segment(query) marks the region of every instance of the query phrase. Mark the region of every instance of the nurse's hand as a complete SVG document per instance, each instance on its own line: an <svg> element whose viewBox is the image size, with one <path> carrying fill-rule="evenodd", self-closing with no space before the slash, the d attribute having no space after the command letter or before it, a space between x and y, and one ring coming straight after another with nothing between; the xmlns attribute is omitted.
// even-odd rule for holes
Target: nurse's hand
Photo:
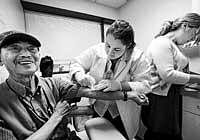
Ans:
<svg viewBox="0 0 200 140"><path fill-rule="evenodd" d="M149 101L147 96L144 94L143 94L136 92L127 92L128 96L128 99L135 101L138 105L149 105Z"/></svg>
<svg viewBox="0 0 200 140"><path fill-rule="evenodd" d="M120 91L121 89L121 83L119 81L113 80L109 80L105 79L107 80L101 80L98 84L94 86L94 90L102 90L103 92L116 91Z"/></svg>
<svg viewBox="0 0 200 140"><path fill-rule="evenodd" d="M87 74L76 73L75 77L76 77L77 82L82 86L87 87L91 87L89 88L93 87L94 83L95 85L95 79L91 76Z"/></svg>

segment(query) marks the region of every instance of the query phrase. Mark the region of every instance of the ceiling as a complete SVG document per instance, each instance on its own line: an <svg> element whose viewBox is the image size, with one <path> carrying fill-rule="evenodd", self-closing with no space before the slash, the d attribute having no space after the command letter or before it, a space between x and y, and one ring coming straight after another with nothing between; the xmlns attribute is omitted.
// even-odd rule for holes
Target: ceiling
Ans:
<svg viewBox="0 0 200 140"><path fill-rule="evenodd" d="M95 2L95 3L104 5L110 7L115 8L119 8L125 4L125 2L126 4L128 0L88 0L94 2Z"/></svg>

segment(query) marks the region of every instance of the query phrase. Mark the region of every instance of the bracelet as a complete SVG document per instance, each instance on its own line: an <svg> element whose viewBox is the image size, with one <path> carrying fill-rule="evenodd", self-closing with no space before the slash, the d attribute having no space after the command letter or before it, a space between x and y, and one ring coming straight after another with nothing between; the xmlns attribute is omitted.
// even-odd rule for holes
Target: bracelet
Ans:
<svg viewBox="0 0 200 140"><path fill-rule="evenodd" d="M126 91L123 91L124 97L124 99L122 100L127 101L128 100L128 96Z"/></svg>

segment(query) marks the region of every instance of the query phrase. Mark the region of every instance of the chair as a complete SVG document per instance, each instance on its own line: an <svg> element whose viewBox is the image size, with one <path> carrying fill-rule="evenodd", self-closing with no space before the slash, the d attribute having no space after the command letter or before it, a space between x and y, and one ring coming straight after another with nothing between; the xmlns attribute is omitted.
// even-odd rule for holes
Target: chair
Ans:
<svg viewBox="0 0 200 140"><path fill-rule="evenodd" d="M112 125L113 124L104 118L98 117L97 118L93 118L87 121L86 120L85 126L86 132L90 140L126 140L126 138Z"/></svg>

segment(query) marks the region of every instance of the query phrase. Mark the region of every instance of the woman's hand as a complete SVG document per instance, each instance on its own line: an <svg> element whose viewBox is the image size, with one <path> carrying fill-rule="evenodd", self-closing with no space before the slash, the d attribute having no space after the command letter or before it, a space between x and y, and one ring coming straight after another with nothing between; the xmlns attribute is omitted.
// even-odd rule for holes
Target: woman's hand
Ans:
<svg viewBox="0 0 200 140"><path fill-rule="evenodd" d="M95 91L96 90L100 90L98 91L102 90L103 92L116 91L120 91L121 89L121 85L119 81L113 80L109 80L105 79L107 80L101 80L98 84L93 87Z"/></svg>
<svg viewBox="0 0 200 140"><path fill-rule="evenodd" d="M144 94L143 94L136 92L127 92L128 96L128 99L135 101L138 105L148 105L149 103L148 97Z"/></svg>
<svg viewBox="0 0 200 140"><path fill-rule="evenodd" d="M78 83L82 86L87 87L93 87L93 86L95 83L95 79L91 76L87 74L85 74L77 73L76 75L76 79Z"/></svg>

